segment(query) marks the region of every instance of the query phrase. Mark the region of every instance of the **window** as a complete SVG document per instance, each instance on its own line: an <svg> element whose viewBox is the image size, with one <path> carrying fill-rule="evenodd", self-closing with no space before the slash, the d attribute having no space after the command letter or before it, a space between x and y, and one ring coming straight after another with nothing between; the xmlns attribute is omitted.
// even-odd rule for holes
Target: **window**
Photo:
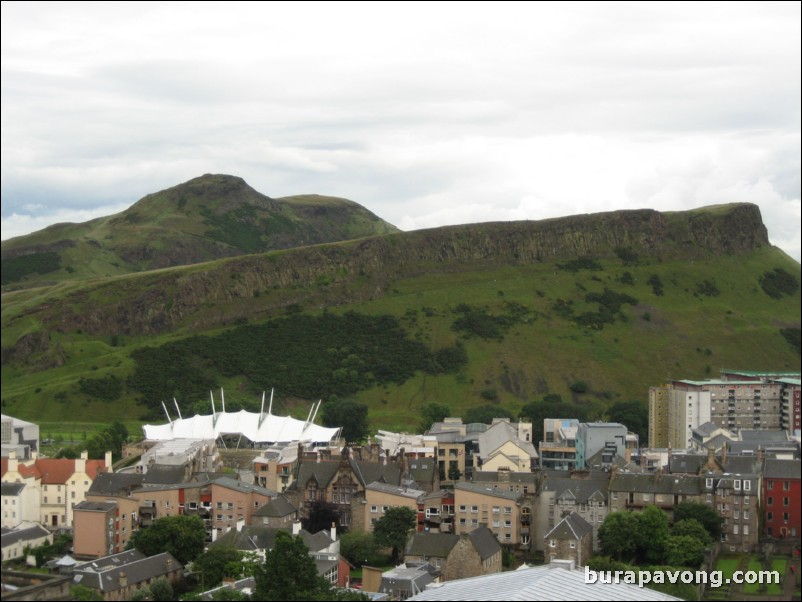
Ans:
<svg viewBox="0 0 802 602"><path fill-rule="evenodd" d="M500 512L500 507L498 506L493 506L492 510L493 514L499 514Z"/></svg>
<svg viewBox="0 0 802 602"><path fill-rule="evenodd" d="M767 504L768 506L772 506L773 504L773 497L767 497Z"/></svg>
<svg viewBox="0 0 802 602"><path fill-rule="evenodd" d="M735 510L733 514L733 518L735 519L739 519L740 517L740 512L737 510Z"/></svg>
<svg viewBox="0 0 802 602"><path fill-rule="evenodd" d="M478 507L477 505L473 505L472 507L471 505L471 513L478 513Z"/></svg>
<svg viewBox="0 0 802 602"><path fill-rule="evenodd" d="M743 534L745 535L749 535L749 525L744 525L743 528Z"/></svg>
<svg viewBox="0 0 802 602"><path fill-rule="evenodd" d="M738 535L739 533L739 526L740 525L737 524L733 525L733 533L734 535Z"/></svg>
<svg viewBox="0 0 802 602"><path fill-rule="evenodd" d="M744 506L748 506L750 498L749 497L745 497L743 502Z"/></svg>
<svg viewBox="0 0 802 602"><path fill-rule="evenodd" d="M472 519L471 521L471 525L474 526L478 526L479 522L478 519Z"/></svg>
<svg viewBox="0 0 802 602"><path fill-rule="evenodd" d="M552 539L550 539L549 542L549 547L554 548L555 548L557 544L556 545L556 540Z"/></svg>
<svg viewBox="0 0 802 602"><path fill-rule="evenodd" d="M749 512L748 510L744 510L743 515L744 520L749 520Z"/></svg>
<svg viewBox="0 0 802 602"><path fill-rule="evenodd" d="M773 482L772 480L768 480L767 482L766 480L766 485L767 489L773 489Z"/></svg>
<svg viewBox="0 0 802 602"><path fill-rule="evenodd" d="M773 513L771 512L767 512L767 521L772 521L773 519ZM770 535L770 531L769 529L769 533Z"/></svg>
<svg viewBox="0 0 802 602"><path fill-rule="evenodd" d="M734 488L736 491L740 491L741 489L741 480L735 480L734 483Z"/></svg>
<svg viewBox="0 0 802 602"><path fill-rule="evenodd" d="M499 528L500 526L500 521L496 520L495 519L492 523L493 528Z"/></svg>
<svg viewBox="0 0 802 602"><path fill-rule="evenodd" d="M460 505L459 507L459 511L463 513L466 512L466 506L464 505Z"/></svg>
<svg viewBox="0 0 802 602"><path fill-rule="evenodd" d="M789 491L790 489L790 482L788 481L784 481L783 484L783 490L785 491Z"/></svg>
<svg viewBox="0 0 802 602"><path fill-rule="evenodd" d="M465 526L466 524L466 519L464 518L460 518L459 521L459 525L461 526Z"/></svg>
<svg viewBox="0 0 802 602"><path fill-rule="evenodd" d="M216 504L216 508L218 509L222 509L223 507L223 506L222 502L217 502Z"/></svg>
<svg viewBox="0 0 802 602"><path fill-rule="evenodd" d="M706 488L710 489L711 488L713 487L713 478L706 478Z"/></svg>
<svg viewBox="0 0 802 602"><path fill-rule="evenodd" d="M743 487L744 491L751 491L751 481L747 480L744 480Z"/></svg>
<svg viewBox="0 0 802 602"><path fill-rule="evenodd" d="M505 520L505 528L510 528L512 527L512 523L511 520Z"/></svg>
<svg viewBox="0 0 802 602"><path fill-rule="evenodd" d="M570 540L569 546L571 549L575 549L576 547L576 542L572 540L571 542Z"/></svg>
<svg viewBox="0 0 802 602"><path fill-rule="evenodd" d="M783 506L789 506L789 498L787 497L783 497Z"/></svg>
<svg viewBox="0 0 802 602"><path fill-rule="evenodd" d="M373 513L378 513L378 508L376 505L372 505L371 508L370 512Z"/></svg>

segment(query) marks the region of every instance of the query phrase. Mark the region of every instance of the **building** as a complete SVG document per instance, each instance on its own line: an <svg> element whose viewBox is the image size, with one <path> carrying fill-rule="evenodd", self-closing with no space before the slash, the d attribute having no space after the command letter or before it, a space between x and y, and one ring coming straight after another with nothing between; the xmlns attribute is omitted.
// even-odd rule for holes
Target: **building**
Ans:
<svg viewBox="0 0 802 602"><path fill-rule="evenodd" d="M405 600L423 591L427 585L436 581L440 573L429 563L420 564L411 562L403 564L383 573L379 592L387 595L393 600Z"/></svg>
<svg viewBox="0 0 802 602"><path fill-rule="evenodd" d="M436 533L415 533L411 535L405 550L405 561L412 563L429 563L441 572L441 581L460 579L502 571L502 547L491 531L482 525L473 531L459 535Z"/></svg>
<svg viewBox="0 0 802 602"><path fill-rule="evenodd" d="M13 451L18 459L27 459L31 458L33 454L40 452L40 435L39 426L33 423L25 421L6 415L0 415L0 440L2 452L1 453L2 457L7 457Z"/></svg>
<svg viewBox="0 0 802 602"><path fill-rule="evenodd" d="M544 419L544 441L540 442L540 467L545 470L562 470L568 471L576 469L576 439L579 423L578 419Z"/></svg>
<svg viewBox="0 0 802 602"><path fill-rule="evenodd" d="M703 489L703 483L698 475L664 474L657 472L652 474L644 473L624 473L619 471L612 473L608 487L609 503L609 512L615 512L629 510L641 510L647 506L654 505L672 515L673 509L677 504L685 502L705 503L705 493ZM714 503L711 497L710 504Z"/></svg>
<svg viewBox="0 0 802 602"><path fill-rule="evenodd" d="M495 418L492 425L484 432L479 434L478 439L479 453L474 459L474 470L493 471L501 469L516 472L530 472L536 467L538 455L532 441L532 424L527 422L511 423L508 418Z"/></svg>
<svg viewBox="0 0 802 602"><path fill-rule="evenodd" d="M129 600L135 592L149 585L153 580L161 577L172 583L179 581L183 572L183 565L168 552L148 557L136 549L107 556L74 566L73 583L94 589L102 595L105 601Z"/></svg>
<svg viewBox="0 0 802 602"><path fill-rule="evenodd" d="M660 448L668 447L669 418L669 407L671 396L671 388L668 384L649 388L649 420L648 443L651 447Z"/></svg>
<svg viewBox="0 0 802 602"><path fill-rule="evenodd" d="M38 522L40 517L39 504L39 491L23 482L4 482L1 484L2 490L2 499L0 503L2 510L2 527L13 528L24 522Z"/></svg>
<svg viewBox="0 0 802 602"><path fill-rule="evenodd" d="M544 549L547 555L549 550L541 547L547 534L563 520L575 512L593 528L593 547L598 544L598 530L611 510L608 504L608 483L610 476L608 472L576 472L566 478L563 471L555 471L544 476L536 502L536 511L533 515L534 544L537 549Z"/></svg>
<svg viewBox="0 0 802 602"><path fill-rule="evenodd" d="M251 515L250 526L262 526L278 528L289 528L297 520L298 514L297 508L291 504L287 498L283 495L278 496L262 506Z"/></svg>
<svg viewBox="0 0 802 602"><path fill-rule="evenodd" d="M765 535L780 538L799 538L802 534L802 483L801 478L802 464L801 460L782 460L766 459L763 477L763 492L765 519Z"/></svg>
<svg viewBox="0 0 802 602"><path fill-rule="evenodd" d="M794 378L781 378L774 381L781 385L782 389L781 427L794 436L798 438L802 435L802 408L800 404L800 377Z"/></svg>
<svg viewBox="0 0 802 602"><path fill-rule="evenodd" d="M168 439L170 440L150 441L145 443L140 462L136 466L136 471L145 474L157 466L178 469L179 478L172 477L171 482L177 482L188 481L195 472L214 472L221 467L220 457L214 440L192 439Z"/></svg>
<svg viewBox="0 0 802 602"><path fill-rule="evenodd" d="M627 441L627 427L619 423L596 422L594 423L580 423L577 430L576 441L576 468L580 470L585 469L587 460L602 450L610 456L609 460L611 464L615 456L625 457L628 446Z"/></svg>
<svg viewBox="0 0 802 602"><path fill-rule="evenodd" d="M706 474L699 477L704 479L703 490L706 496L712 493L714 497L715 509L723 518L721 541L722 550L732 552L751 552L756 548L760 535L758 527L760 507L761 483L761 475L755 472L744 474L726 473L722 475Z"/></svg>
<svg viewBox="0 0 802 602"><path fill-rule="evenodd" d="M517 546L530 544L529 527L521 523L523 494L491 485L458 482L455 486L456 534L468 533L483 525L489 528L500 543Z"/></svg>
<svg viewBox="0 0 802 602"><path fill-rule="evenodd" d="M51 532L38 524L32 523L25 523L14 529L3 529L0 537L2 550L2 562L23 557L27 548L34 548L44 544L53 544L53 536Z"/></svg>
<svg viewBox="0 0 802 602"><path fill-rule="evenodd" d="M269 448L253 459L253 471L255 475L256 483L262 487L280 492L285 491L293 482L299 459L298 445L289 445Z"/></svg>
<svg viewBox="0 0 802 602"><path fill-rule="evenodd" d="M7 470L2 476L2 481L9 483L25 483L31 492L39 492L39 522L49 527L73 527L73 506L84 500L91 485L96 476L103 472L111 471L111 452L106 452L105 460L89 460L86 451L77 459L42 459L33 454L33 458L26 462L18 461L13 451L6 462ZM28 493L34 497L37 493Z"/></svg>
<svg viewBox="0 0 802 602"><path fill-rule="evenodd" d="M410 509L417 514L419 509L418 500L426 494L423 490L413 489L377 482L373 482L365 487L364 524L367 531L373 531L374 524L383 516L388 508L405 507Z"/></svg>
<svg viewBox="0 0 802 602"><path fill-rule="evenodd" d="M574 562L576 566L584 566L591 557L593 552L593 527L579 515L574 512L564 518L550 531L544 536L544 546L548 560L569 560Z"/></svg>

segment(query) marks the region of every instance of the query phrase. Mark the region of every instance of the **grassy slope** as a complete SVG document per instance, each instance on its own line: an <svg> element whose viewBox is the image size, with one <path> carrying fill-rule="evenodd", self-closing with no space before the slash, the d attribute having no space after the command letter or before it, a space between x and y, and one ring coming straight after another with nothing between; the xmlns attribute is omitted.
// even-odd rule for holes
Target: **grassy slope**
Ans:
<svg viewBox="0 0 802 602"><path fill-rule="evenodd" d="M456 415L475 404L486 403L479 393L491 387L497 391L502 406L516 412L522 404L551 391L570 397L569 385L581 379L589 384L591 390L577 398L594 405L600 415L605 405L619 399L646 399L648 388L668 378L699 378L716 375L722 367L759 370L799 370L800 358L779 335L778 328L800 323L800 294L779 301L769 298L759 287L757 277L769 268L782 267L799 276L799 265L776 249L766 248L746 255L718 257L700 263L672 262L624 268L618 260L603 261L604 271L572 273L556 270L553 264L498 268L460 273L439 273L395 282L386 296L374 301L329 309L401 316L410 333L436 349L454 342L459 335L451 329L454 306L464 302L500 312L505 301L517 301L535 312L533 321L513 327L502 342L471 339L465 341L471 364L462 374L435 377L420 375L398 387L384 387L361 392L355 398L369 404L371 425L386 428L411 428L417 423L417 408L426 401L446 402ZM64 366L33 374L7 365L2 368L3 412L27 419L102 421L134 419L141 411L130 396L112 404L84 400L59 403L55 396L61 391L77 392L78 378L98 378L110 373L125 378L133 367L128 353L140 345L159 345L180 335L176 334L118 340L115 348L109 338L97 339L76 332L53 334L52 344L61 344L68 361ZM609 325L602 331L587 331L556 316L551 308L556 298L572 299L580 312L585 291L600 291L605 287L637 297L638 307L623 306L628 322ZM79 285L65 283L53 289L36 289L3 295L3 319L45 302L58 303L58 296ZM3 331L4 346L39 326L34 320L21 320ZM694 295L697 283L712 278L722 293L718 298ZM665 286L665 294L657 298L646 281L651 274L659 274ZM635 277L634 287L616 281L625 270ZM232 390L239 380L219 383ZM304 414L307 409L301 404L297 412ZM648 311L651 321L641 318ZM257 383L268 389L272 383Z"/></svg>

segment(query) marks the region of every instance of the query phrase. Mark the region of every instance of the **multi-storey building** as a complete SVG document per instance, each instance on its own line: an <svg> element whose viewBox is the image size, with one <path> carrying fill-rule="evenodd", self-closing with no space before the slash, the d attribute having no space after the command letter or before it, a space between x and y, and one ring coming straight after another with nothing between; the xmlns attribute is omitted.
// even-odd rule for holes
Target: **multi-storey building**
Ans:
<svg viewBox="0 0 802 602"><path fill-rule="evenodd" d="M761 478L760 474L731 474L717 475L710 473L698 477L704 480L702 484L705 500L710 493L714 496L715 509L723 518L721 539L722 549L732 552L751 552L758 543L759 535L758 525L760 508Z"/></svg>
<svg viewBox="0 0 802 602"><path fill-rule="evenodd" d="M666 448L668 445L670 392L671 387L667 384L660 386L649 388L649 420L648 445L654 448Z"/></svg>
<svg viewBox="0 0 802 602"><path fill-rule="evenodd" d="M609 472L582 472L574 473L574 478L562 476L562 472L544 474L537 499L537 510L534 522L536 546L542 546L545 535L564 519L573 513L577 514L593 528L594 547L598 540L598 530L609 512L607 488L608 488Z"/></svg>
<svg viewBox="0 0 802 602"><path fill-rule="evenodd" d="M522 493L512 492L504 488L481 484L459 482L455 486L455 513L457 534L470 532L481 525L487 526L501 544L522 545L530 545L530 527L522 525L522 508L524 497Z"/></svg>
<svg viewBox="0 0 802 602"><path fill-rule="evenodd" d="M800 405L800 378L783 378L776 381L782 386L781 427L793 435L799 438L802 433L802 408Z"/></svg>
<svg viewBox="0 0 802 602"><path fill-rule="evenodd" d="M540 464L541 469L562 470L568 471L576 469L576 439L579 423L578 419L544 419L544 440L539 444Z"/></svg>
<svg viewBox="0 0 802 602"><path fill-rule="evenodd" d="M576 445L576 468L580 470L586 469L586 460L603 450L609 450L611 460L616 456L625 457L627 447L627 427L619 423L608 423L596 422L594 423L580 423L577 430Z"/></svg>
<svg viewBox="0 0 802 602"><path fill-rule="evenodd" d="M798 538L802 533L802 478L800 474L802 467L800 460L782 460L766 459L763 478L763 488L765 520L765 534L773 537L784 538L789 537Z"/></svg>
<svg viewBox="0 0 802 602"><path fill-rule="evenodd" d="M426 493L422 490L414 489L377 482L365 486L364 522L365 530L372 531L375 523L384 516L387 509L397 507L405 507L414 511L417 517L419 510L418 500Z"/></svg>

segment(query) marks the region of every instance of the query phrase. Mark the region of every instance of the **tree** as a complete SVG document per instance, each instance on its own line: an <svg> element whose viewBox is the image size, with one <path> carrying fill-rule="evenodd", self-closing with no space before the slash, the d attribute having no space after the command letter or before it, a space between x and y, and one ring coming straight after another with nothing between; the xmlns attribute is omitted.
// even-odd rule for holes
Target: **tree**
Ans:
<svg viewBox="0 0 802 602"><path fill-rule="evenodd" d="M164 552L170 552L180 563L185 564L193 560L203 552L205 540L205 530L202 519L196 516L181 515L163 517L155 520L151 526L141 529L135 533L132 539L133 546L148 556L152 556Z"/></svg>
<svg viewBox="0 0 802 602"><path fill-rule="evenodd" d="M368 433L368 406L347 400L337 400L324 403L322 407L322 415L323 425L329 427L342 427L342 434L347 442L357 442L365 439Z"/></svg>
<svg viewBox="0 0 802 602"><path fill-rule="evenodd" d="M340 546L341 554L353 565L360 568L363 564L374 565L380 564L382 561L379 551L379 547L375 540L373 533L369 533L355 531L344 534L340 539Z"/></svg>
<svg viewBox="0 0 802 602"><path fill-rule="evenodd" d="M700 566L704 559L704 546L700 540L695 537L688 535L668 536L665 545L665 563L674 566L679 566L696 567Z"/></svg>
<svg viewBox="0 0 802 602"><path fill-rule="evenodd" d="M713 543L712 537L710 535L701 523L695 519L684 519L676 522L672 527L671 532L673 536L690 536L695 538L702 543L703 547L707 547Z"/></svg>
<svg viewBox="0 0 802 602"><path fill-rule="evenodd" d="M609 421L623 424L631 431L638 434L640 443L645 444L648 438L648 407L639 401L623 401L614 403L608 410L607 414Z"/></svg>
<svg viewBox="0 0 802 602"><path fill-rule="evenodd" d="M291 601L315 599L329 590L329 584L322 578L318 576L314 560L309 556L307 547L300 537L295 537L284 531L279 531L276 535L274 548L266 553L264 564L256 567L255 578L256 584L255 599L273 601Z"/></svg>
<svg viewBox="0 0 802 602"><path fill-rule="evenodd" d="M510 411L491 404L487 404L482 406L471 408L464 414L463 419L466 424L477 423L492 424L494 418L500 418L504 417L512 420L514 417Z"/></svg>
<svg viewBox="0 0 802 602"><path fill-rule="evenodd" d="M636 556L638 550L639 530L639 523L634 513L625 511L608 514L598 532L599 541L604 555L619 560L629 561Z"/></svg>
<svg viewBox="0 0 802 602"><path fill-rule="evenodd" d="M74 585L70 587L70 596L72 600L87 602L102 602L104 599L102 594L97 590L81 585Z"/></svg>
<svg viewBox="0 0 802 602"><path fill-rule="evenodd" d="M399 557L399 552L406 544L408 532L415 527L417 517L415 511L406 507L391 507L386 510L384 515L375 522L374 527L374 533L375 539L378 545L392 548L392 560L394 564L397 564Z"/></svg>
<svg viewBox="0 0 802 602"><path fill-rule="evenodd" d="M308 518L302 520L304 529L312 533L316 533L322 530L329 530L333 522L339 525L339 513L335 505L324 500L317 500L309 504Z"/></svg>
<svg viewBox="0 0 802 602"><path fill-rule="evenodd" d="M687 519L694 519L703 525L714 541L718 541L721 535L723 518L712 508L704 504L693 502L683 502L674 507L674 517L675 523Z"/></svg>
<svg viewBox="0 0 802 602"><path fill-rule="evenodd" d="M158 577L153 579L149 586L151 594L151 599L157 602L169 602L175 599L172 585L168 580L163 577Z"/></svg>
<svg viewBox="0 0 802 602"><path fill-rule="evenodd" d="M636 515L638 526L638 535L637 539L639 560L648 564L659 564L663 562L665 557L665 548L669 535L669 529L668 518L665 512L653 505L649 505Z"/></svg>
<svg viewBox="0 0 802 602"><path fill-rule="evenodd" d="M430 429L433 423L442 421L451 414L451 409L448 405L436 402L430 402L423 405L420 410L421 421L419 424L418 430L423 433Z"/></svg>
<svg viewBox="0 0 802 602"><path fill-rule="evenodd" d="M202 573L204 586L207 590L220 584L224 577L239 577L239 574L230 574L230 563L239 563L242 558L242 553L238 550L231 546L214 545L199 555L192 563L192 571L195 573Z"/></svg>

